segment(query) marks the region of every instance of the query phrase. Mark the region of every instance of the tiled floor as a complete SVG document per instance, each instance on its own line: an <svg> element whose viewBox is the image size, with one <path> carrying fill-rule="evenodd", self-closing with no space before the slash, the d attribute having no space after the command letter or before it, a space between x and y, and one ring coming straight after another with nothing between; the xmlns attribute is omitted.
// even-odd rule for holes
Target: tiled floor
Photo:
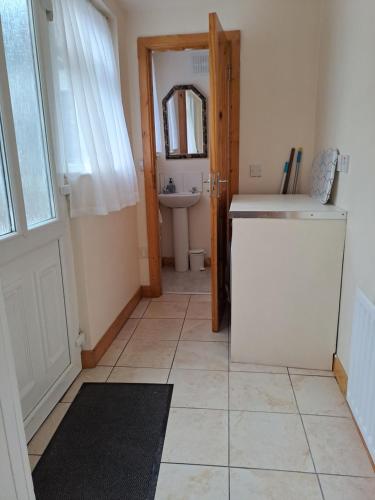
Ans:
<svg viewBox="0 0 375 500"><path fill-rule="evenodd" d="M156 300L142 300L115 341L96 368L83 371L36 435L29 444L30 460L34 466L68 408L83 381L173 383L174 389L156 495L157 500L313 500L373 500L375 496L375 476L345 401L331 372L291 369L284 367L229 363L228 327L217 334L211 333L209 296L167 294Z"/></svg>
<svg viewBox="0 0 375 500"><path fill-rule="evenodd" d="M211 273L210 268L206 268L205 271L191 272L192 271L182 272L176 272L173 267L166 266L162 268L162 279L163 289L168 293L210 293L211 287Z"/></svg>

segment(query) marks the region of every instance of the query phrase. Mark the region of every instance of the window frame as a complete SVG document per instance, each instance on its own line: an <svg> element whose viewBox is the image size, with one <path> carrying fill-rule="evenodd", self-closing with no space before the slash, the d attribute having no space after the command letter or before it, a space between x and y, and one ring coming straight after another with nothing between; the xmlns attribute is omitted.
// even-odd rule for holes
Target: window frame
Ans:
<svg viewBox="0 0 375 500"><path fill-rule="evenodd" d="M5 167L7 171L11 198L14 223L14 231L10 233L0 236L0 241L13 239L21 235L25 235L28 230L27 228L26 215L20 173L13 117L11 106L11 101L5 56L1 18L0 19L0 66L4 69L0 73L0 117L3 141L4 141L4 156L6 163Z"/></svg>
<svg viewBox="0 0 375 500"><path fill-rule="evenodd" d="M46 163L47 173L46 171L52 217L38 223L28 225L27 221L16 137L7 69L2 27L0 18L0 64L4 69L0 76L0 109L6 161L13 212L14 226L13 232L0 236L0 241L13 239L20 236L26 236L31 233L37 233L46 227L60 223L64 213L64 209L58 187L56 165L54 153L54 138L52 128L51 106L49 105L50 87L52 80L48 62L51 56L48 43L48 21L45 10L41 0L26 0L28 11L28 17L31 34L31 45L37 92L43 146L43 156Z"/></svg>

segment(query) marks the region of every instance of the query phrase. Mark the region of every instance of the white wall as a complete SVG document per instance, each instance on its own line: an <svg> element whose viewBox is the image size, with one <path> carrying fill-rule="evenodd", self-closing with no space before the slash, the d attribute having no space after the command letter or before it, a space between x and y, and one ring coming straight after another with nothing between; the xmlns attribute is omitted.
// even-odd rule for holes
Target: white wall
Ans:
<svg viewBox="0 0 375 500"><path fill-rule="evenodd" d="M96 216L76 218L71 220L73 246L77 284L80 327L86 335L85 349L93 349L97 343L123 308L140 287L138 256L137 207L132 207L104 216ZM122 26L124 22L123 14L116 1L107 1L116 15L119 26L118 34L120 69L122 76L122 89L124 100L125 115L128 123L128 115L126 111L126 74L125 70L126 54Z"/></svg>
<svg viewBox="0 0 375 500"><path fill-rule="evenodd" d="M326 0L323 4L320 61L320 72L317 123L317 150L329 146L338 147L340 151L351 155L351 165L349 174L340 173L335 198L335 203L348 211L348 217L338 347L338 356L348 372L350 357L350 341L355 290L358 286L366 293L370 300L375 301L375 143L374 139L375 107L375 71L374 58L375 36L374 24L375 14L375 2L371 0Z"/></svg>
<svg viewBox="0 0 375 500"><path fill-rule="evenodd" d="M127 63L126 78L129 85L132 141L136 158L142 159L142 142L140 118L137 46L137 37L163 34L208 32L208 12L217 12L225 29L241 29L241 99L240 132L240 191L244 193L270 193L278 191L281 179L283 162L287 160L290 146L303 146L305 154L301 180L302 190L307 188L308 170L312 160L315 130L315 119L318 67L318 45L320 0L192 0L188 2L180 0L120 0L126 11L126 20L123 28L125 33L127 50ZM143 284L149 284L145 211L143 205L139 211L141 267L141 280ZM263 167L263 178L249 178L249 163L261 163Z"/></svg>
<svg viewBox="0 0 375 500"><path fill-rule="evenodd" d="M192 64L192 52L170 51L154 53L155 76L158 99L163 150L158 158L157 164L158 174L162 177L173 177L179 190L184 172L192 173L194 177L194 186L203 191L199 203L189 209L189 241L191 249L205 249L210 257L210 201L207 189L203 187L202 180L207 180L209 173L209 160L204 158L190 159L166 159L165 155L163 122L162 101L173 86L183 84L192 84L207 97L207 102L209 106L209 77L208 72L203 74L194 74ZM161 228L161 253L163 257L173 257L172 211L168 208L160 206L163 222ZM208 51L198 51L203 53Z"/></svg>
<svg viewBox="0 0 375 500"><path fill-rule="evenodd" d="M82 217L72 220L72 228L76 274L77 280L80 326L86 335L85 349L93 349L100 339L114 320L140 287L138 263L136 206L104 216L98 216Z"/></svg>

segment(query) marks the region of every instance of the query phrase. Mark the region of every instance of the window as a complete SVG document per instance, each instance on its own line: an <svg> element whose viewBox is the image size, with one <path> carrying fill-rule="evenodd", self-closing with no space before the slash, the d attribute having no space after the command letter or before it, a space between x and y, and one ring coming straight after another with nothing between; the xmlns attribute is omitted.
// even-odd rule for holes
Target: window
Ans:
<svg viewBox="0 0 375 500"><path fill-rule="evenodd" d="M53 193L52 188L42 101L31 3L27 0L0 0L0 10L6 66L10 93L12 113L16 139L20 172L26 213L27 227L31 228L55 217ZM1 214L6 213L4 210L2 201ZM1 225L3 228L3 215L1 215ZM3 180L4 190L7 182Z"/></svg>

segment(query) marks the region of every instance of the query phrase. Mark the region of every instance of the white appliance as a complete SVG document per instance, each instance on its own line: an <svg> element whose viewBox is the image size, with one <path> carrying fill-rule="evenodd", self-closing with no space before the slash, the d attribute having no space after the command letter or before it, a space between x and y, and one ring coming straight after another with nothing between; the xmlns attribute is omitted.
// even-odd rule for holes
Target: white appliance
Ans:
<svg viewBox="0 0 375 500"><path fill-rule="evenodd" d="M316 369L331 369L336 345L342 266L346 225L346 212L332 205L323 205L317 200L305 195L235 195L229 212L232 220L231 281L231 361Z"/></svg>

